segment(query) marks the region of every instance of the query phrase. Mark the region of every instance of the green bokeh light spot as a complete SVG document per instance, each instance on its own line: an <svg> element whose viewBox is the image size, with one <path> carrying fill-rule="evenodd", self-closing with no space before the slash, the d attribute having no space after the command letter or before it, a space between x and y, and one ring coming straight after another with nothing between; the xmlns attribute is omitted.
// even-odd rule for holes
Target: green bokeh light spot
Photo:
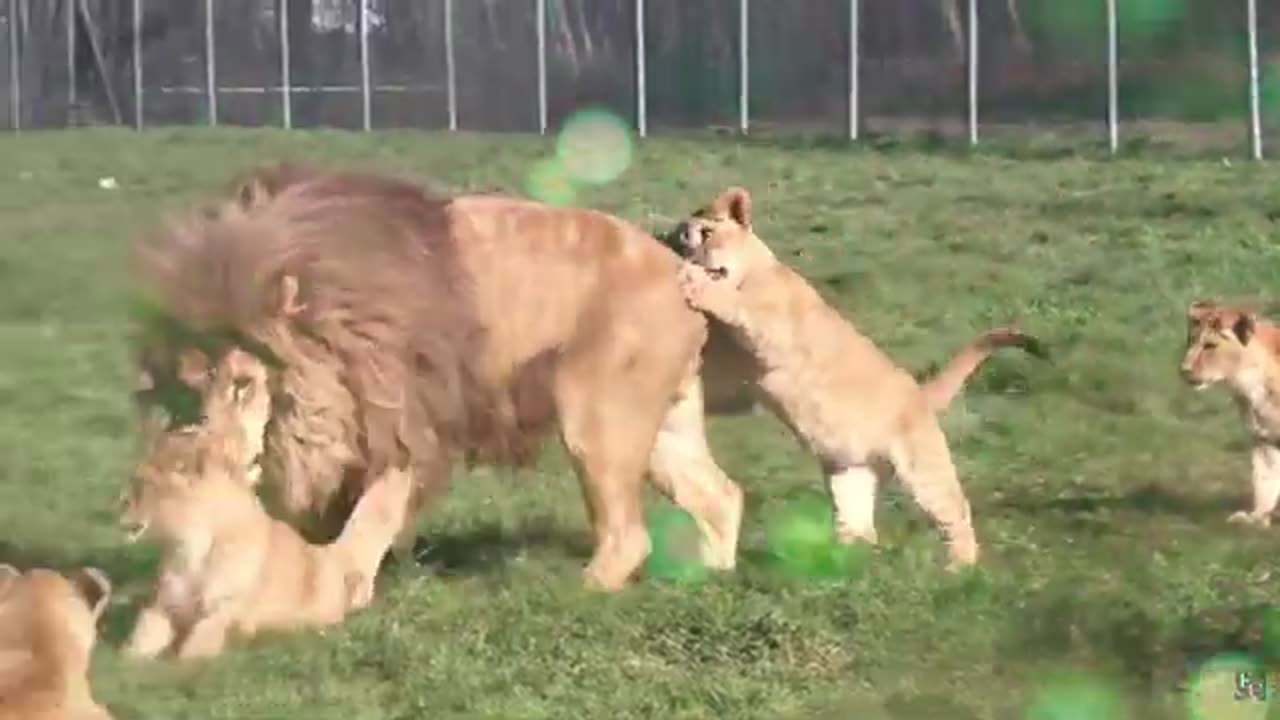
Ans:
<svg viewBox="0 0 1280 720"><path fill-rule="evenodd" d="M790 574L805 578L822 580L849 577L861 571L865 566L871 550L867 544L840 545L835 538L832 504L827 499L814 496L806 496L789 501L783 509L775 513L767 522L767 532L769 552L774 564Z"/></svg>
<svg viewBox="0 0 1280 720"><path fill-rule="evenodd" d="M1025 21L1033 33L1052 36L1065 44L1083 44L1088 47L1100 47L1105 43L1106 17L1103 3L1078 0L1049 0L1045 2L1027 3ZM1187 14L1187 0L1120 0L1116 7L1117 34L1127 46L1122 52L1133 52L1132 42L1174 31L1177 25Z"/></svg>
<svg viewBox="0 0 1280 720"><path fill-rule="evenodd" d="M1025 720L1127 720L1131 715L1121 692L1108 682L1082 674L1066 674L1052 678L1041 686L1026 709Z"/></svg>
<svg viewBox="0 0 1280 720"><path fill-rule="evenodd" d="M1264 720L1269 702L1236 699L1237 680L1244 672L1259 680L1266 674L1265 667L1254 657L1241 653L1224 653L1211 658L1199 667L1190 681L1186 696L1187 716L1189 720ZM1268 687L1268 692L1274 692L1273 688Z"/></svg>
<svg viewBox="0 0 1280 720"><path fill-rule="evenodd" d="M648 577L682 583L702 581L711 572L701 561L699 550L699 531L691 515L677 508L668 506L655 509L648 513L647 524L652 544L652 550L646 562L645 573Z"/></svg>
<svg viewBox="0 0 1280 720"><path fill-rule="evenodd" d="M1274 117L1280 114L1280 60L1272 63L1263 69L1260 90L1260 98L1263 111L1273 115L1272 122L1280 126L1280 117Z"/></svg>
<svg viewBox="0 0 1280 720"><path fill-rule="evenodd" d="M608 183L618 178L631 164L633 152L632 138L628 125L614 113L604 109L592 108L579 111L567 119L556 141L556 155L571 180L578 183L596 185Z"/></svg>
<svg viewBox="0 0 1280 720"><path fill-rule="evenodd" d="M555 158L544 158L535 164L526 180L526 192L529 197L549 205L558 206L572 205L576 197L576 189L560 163Z"/></svg>

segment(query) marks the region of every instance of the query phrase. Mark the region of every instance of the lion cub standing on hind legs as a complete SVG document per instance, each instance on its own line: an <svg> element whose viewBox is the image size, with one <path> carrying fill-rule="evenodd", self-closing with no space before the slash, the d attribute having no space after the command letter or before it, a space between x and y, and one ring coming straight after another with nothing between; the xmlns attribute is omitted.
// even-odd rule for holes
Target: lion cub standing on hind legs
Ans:
<svg viewBox="0 0 1280 720"><path fill-rule="evenodd" d="M389 472L360 498L337 540L327 545L309 545L293 527L268 515L256 493L254 472L245 459L253 453L247 439L260 437L267 419L268 383L265 368L238 350L230 350L196 384L203 384L207 417L205 423L150 433L147 458L133 476L121 521L133 539L154 534L166 550L152 603L140 613L125 652L136 657L154 657L173 646L180 660L218 655L229 633L250 637L260 630L332 625L372 601L373 577L404 520L412 484L409 472ZM187 362L189 375L200 375L199 362ZM261 420L258 427L245 427L245 418Z"/></svg>
<svg viewBox="0 0 1280 720"><path fill-rule="evenodd" d="M799 274L781 262L752 231L750 197L744 189L731 188L685 223L683 248L690 260L681 272L681 283L689 303L725 324L736 341L756 359L756 383L773 411L819 456L834 499L838 539L843 543L877 542L874 514L878 470L888 464L922 508L941 527L948 544L951 570L976 563L979 550L971 520L971 513L937 417L961 389L965 380L994 349L1014 345L1042 358L1046 355L1037 340L1012 329L997 329L983 335L959 353L939 375L922 386L829 306Z"/></svg>
<svg viewBox="0 0 1280 720"><path fill-rule="evenodd" d="M1226 385L1236 402L1253 438L1251 461L1252 509L1231 513L1228 521L1268 528L1280 494L1280 328L1246 309L1220 305L1208 300L1198 300L1189 305L1187 345L1180 369L1183 379L1199 391L1221 382Z"/></svg>

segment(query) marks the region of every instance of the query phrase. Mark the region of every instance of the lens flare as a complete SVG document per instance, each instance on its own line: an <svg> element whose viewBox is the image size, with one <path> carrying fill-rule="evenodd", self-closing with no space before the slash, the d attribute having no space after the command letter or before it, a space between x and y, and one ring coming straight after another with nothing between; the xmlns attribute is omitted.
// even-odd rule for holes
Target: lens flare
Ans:
<svg viewBox="0 0 1280 720"><path fill-rule="evenodd" d="M546 204L556 206L567 206L572 204L576 197L576 189L560 163L553 158L544 158L536 163L530 171L525 184L525 189L528 196Z"/></svg>
<svg viewBox="0 0 1280 720"><path fill-rule="evenodd" d="M699 551L699 530L689 514L677 508L668 506L653 510L648 515L646 522L652 543L652 550L646 562L645 574L649 577L683 583L696 582L705 579L711 571L702 563Z"/></svg>
<svg viewBox="0 0 1280 720"><path fill-rule="evenodd" d="M1241 653L1228 653L1215 656L1201 665L1194 674L1187 691L1186 702L1189 720L1264 720L1270 703L1270 689L1265 668L1255 657Z"/></svg>
<svg viewBox="0 0 1280 720"><path fill-rule="evenodd" d="M832 506L828 500L814 496L806 496L789 501L783 509L775 513L767 522L767 533L770 555L776 565L790 574L809 579L832 579L851 576L863 569L871 549L863 543L844 547L835 540Z"/></svg>
<svg viewBox="0 0 1280 720"><path fill-rule="evenodd" d="M557 139L556 156L568 176L573 182L588 185L601 185L617 179L631 165L633 150L630 129L626 123L611 111L596 108L578 111L566 121Z"/></svg>
<svg viewBox="0 0 1280 720"><path fill-rule="evenodd" d="M1131 715L1121 692L1109 682L1080 673L1056 675L1043 683L1036 692L1025 713L1026 720L1127 720Z"/></svg>

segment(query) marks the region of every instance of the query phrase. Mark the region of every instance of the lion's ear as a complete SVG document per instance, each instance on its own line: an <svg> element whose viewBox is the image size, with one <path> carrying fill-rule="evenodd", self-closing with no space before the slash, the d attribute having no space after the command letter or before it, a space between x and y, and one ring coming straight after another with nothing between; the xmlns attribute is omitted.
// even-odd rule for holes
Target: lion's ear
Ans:
<svg viewBox="0 0 1280 720"><path fill-rule="evenodd" d="M1247 344L1253 335L1256 328L1256 319L1251 313L1242 313L1232 325L1232 332L1242 344Z"/></svg>
<svg viewBox="0 0 1280 720"><path fill-rule="evenodd" d="M279 303L278 312L287 317L295 316L305 309L305 303L300 300L301 291L299 279L293 274L286 274L280 279L279 296Z"/></svg>
<svg viewBox="0 0 1280 720"><path fill-rule="evenodd" d="M1213 301L1204 299L1197 299L1188 305L1187 314L1188 319L1193 322L1200 322L1210 316L1216 308L1216 304Z"/></svg>
<svg viewBox="0 0 1280 720"><path fill-rule="evenodd" d="M94 617L99 617L110 598L112 590L111 582L105 572L95 567L87 566L73 570L67 574L68 579L74 584L77 590L89 606Z"/></svg>
<svg viewBox="0 0 1280 720"><path fill-rule="evenodd" d="M17 568L9 564L0 564L0 602L3 602L6 598L16 587L21 575Z"/></svg>
<svg viewBox="0 0 1280 720"><path fill-rule="evenodd" d="M193 348L188 348L181 353L178 360L177 374L181 381L196 390L203 391L209 383L210 362L208 357L203 351Z"/></svg>
<svg viewBox="0 0 1280 720"><path fill-rule="evenodd" d="M717 214L726 216L743 226L748 228L751 224L752 204L749 192L744 188L734 186L724 191L713 204L713 209Z"/></svg>

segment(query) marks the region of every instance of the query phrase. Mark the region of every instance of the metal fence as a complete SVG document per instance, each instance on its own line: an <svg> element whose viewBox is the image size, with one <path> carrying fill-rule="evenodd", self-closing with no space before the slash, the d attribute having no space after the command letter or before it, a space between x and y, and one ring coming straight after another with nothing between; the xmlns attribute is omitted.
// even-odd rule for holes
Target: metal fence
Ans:
<svg viewBox="0 0 1280 720"><path fill-rule="evenodd" d="M1163 142L1261 156L1280 128L1280 5L1253 0L196 0L4 0L0 37L1 111L10 130L108 124L222 124L365 129L404 127L547 132L578 107L603 106L632 121L638 133L694 127L745 133L784 131L843 135L855 140L924 136L977 144L988 138L1060 139L1119 150L1126 141Z"/></svg>

